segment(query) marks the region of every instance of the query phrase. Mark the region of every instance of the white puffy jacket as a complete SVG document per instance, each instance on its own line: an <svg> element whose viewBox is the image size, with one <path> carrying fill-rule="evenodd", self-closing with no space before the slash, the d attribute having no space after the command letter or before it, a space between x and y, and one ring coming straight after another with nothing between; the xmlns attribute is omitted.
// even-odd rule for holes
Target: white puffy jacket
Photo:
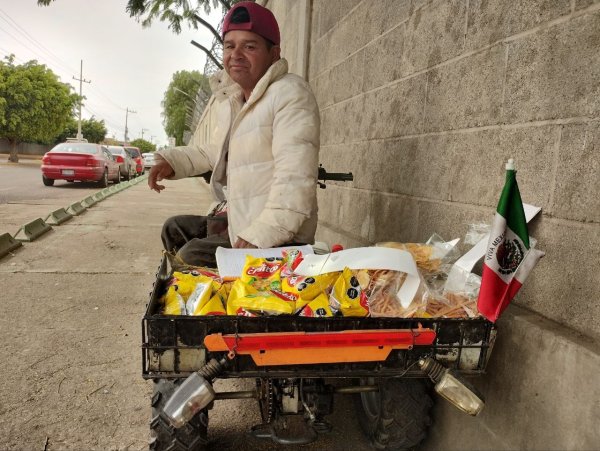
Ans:
<svg viewBox="0 0 600 451"><path fill-rule="evenodd" d="M225 200L224 185L228 203L229 234L232 245L239 237L261 248L273 247L290 242L313 243L317 222L317 200L316 196L320 123L318 107L309 85L299 76L288 73L287 61L282 58L272 65L256 86L245 104L241 89L223 70L210 79L217 110L217 123L211 132L211 144L202 146L184 146L158 152L170 163L175 173L173 180L213 171L210 185L215 201ZM228 136L230 136L227 160L225 154Z"/></svg>

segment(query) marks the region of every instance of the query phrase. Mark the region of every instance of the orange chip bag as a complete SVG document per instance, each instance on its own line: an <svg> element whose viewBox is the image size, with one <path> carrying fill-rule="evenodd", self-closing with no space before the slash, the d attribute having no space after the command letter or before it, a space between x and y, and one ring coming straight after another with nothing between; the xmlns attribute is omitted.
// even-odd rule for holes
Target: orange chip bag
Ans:
<svg viewBox="0 0 600 451"><path fill-rule="evenodd" d="M329 298L329 304L333 313L339 312L344 316L363 317L369 315L369 310L367 296L361 287L358 279L349 268L345 268L335 283Z"/></svg>
<svg viewBox="0 0 600 451"><path fill-rule="evenodd" d="M299 316L308 317L332 317L333 313L331 310L327 296L323 293L311 301L300 311Z"/></svg>

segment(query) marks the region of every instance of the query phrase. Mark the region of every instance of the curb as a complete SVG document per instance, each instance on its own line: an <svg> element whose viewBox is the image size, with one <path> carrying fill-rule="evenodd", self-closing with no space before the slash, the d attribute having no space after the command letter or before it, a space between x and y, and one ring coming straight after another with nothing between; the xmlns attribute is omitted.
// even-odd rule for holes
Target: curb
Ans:
<svg viewBox="0 0 600 451"><path fill-rule="evenodd" d="M83 199L82 201L74 203L65 208L61 208L54 211L47 215L44 219L38 218L20 227L17 232L13 235L6 233L0 235L0 258L2 258L16 249L22 246L22 242L29 242L33 241L45 233L51 230L53 225L57 226L79 215L102 200L139 183L148 178L148 174L144 174L129 181L119 183L103 189Z"/></svg>
<svg viewBox="0 0 600 451"><path fill-rule="evenodd" d="M0 235L0 258L1 258L10 253L14 250L23 245L21 242L16 240L8 233L3 233L5 234Z"/></svg>

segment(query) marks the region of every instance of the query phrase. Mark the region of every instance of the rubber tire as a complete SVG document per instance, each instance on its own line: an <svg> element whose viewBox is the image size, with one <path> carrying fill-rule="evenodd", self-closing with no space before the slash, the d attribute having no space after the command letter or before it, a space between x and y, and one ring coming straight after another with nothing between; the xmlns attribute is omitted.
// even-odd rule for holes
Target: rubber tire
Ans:
<svg viewBox="0 0 600 451"><path fill-rule="evenodd" d="M127 167L127 173L125 177L126 182L131 180L131 172L129 167Z"/></svg>
<svg viewBox="0 0 600 451"><path fill-rule="evenodd" d="M42 176L43 184L46 186L53 186L54 184L54 179L52 179L48 178L43 175Z"/></svg>
<svg viewBox="0 0 600 451"><path fill-rule="evenodd" d="M184 426L178 429L174 428L169 424L167 419L160 414L165 404L173 392L183 381L183 379L175 380L162 380L154 381L152 401L152 414L150 424L150 434L149 451L156 451L178 450L187 451L203 451L207 449L208 441L208 413L206 409L200 412L195 416Z"/></svg>
<svg viewBox="0 0 600 451"><path fill-rule="evenodd" d="M99 186L103 188L107 187L108 185L109 180L108 179L108 170L105 168L102 178L98 181Z"/></svg>
<svg viewBox="0 0 600 451"><path fill-rule="evenodd" d="M359 424L370 441L373 447L380 450L409 450L420 444L427 435L427 429L431 422L429 415L430 410L433 405L428 380L404 378L400 379L385 378L378 381L379 392L367 392L356 395L355 399L357 407Z"/></svg>

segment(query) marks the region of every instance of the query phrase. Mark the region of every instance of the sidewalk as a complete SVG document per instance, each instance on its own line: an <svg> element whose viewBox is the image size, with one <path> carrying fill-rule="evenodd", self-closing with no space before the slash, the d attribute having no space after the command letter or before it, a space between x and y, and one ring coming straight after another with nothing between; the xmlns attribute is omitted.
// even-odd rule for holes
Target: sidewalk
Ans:
<svg viewBox="0 0 600 451"><path fill-rule="evenodd" d="M47 449L146 449L147 443L151 384L141 378L140 324L161 256L160 231L164 220L171 215L185 213L204 213L209 203L208 189L197 178L165 183L169 187L160 194L151 191L144 181L103 200L77 216L0 260L0 285L2 289L2 314L0 318L0 340L4 347L0 389L0 449L44 449L47 437ZM23 209L32 209L31 217L40 216L39 208L54 210L50 205L23 205Z"/></svg>

